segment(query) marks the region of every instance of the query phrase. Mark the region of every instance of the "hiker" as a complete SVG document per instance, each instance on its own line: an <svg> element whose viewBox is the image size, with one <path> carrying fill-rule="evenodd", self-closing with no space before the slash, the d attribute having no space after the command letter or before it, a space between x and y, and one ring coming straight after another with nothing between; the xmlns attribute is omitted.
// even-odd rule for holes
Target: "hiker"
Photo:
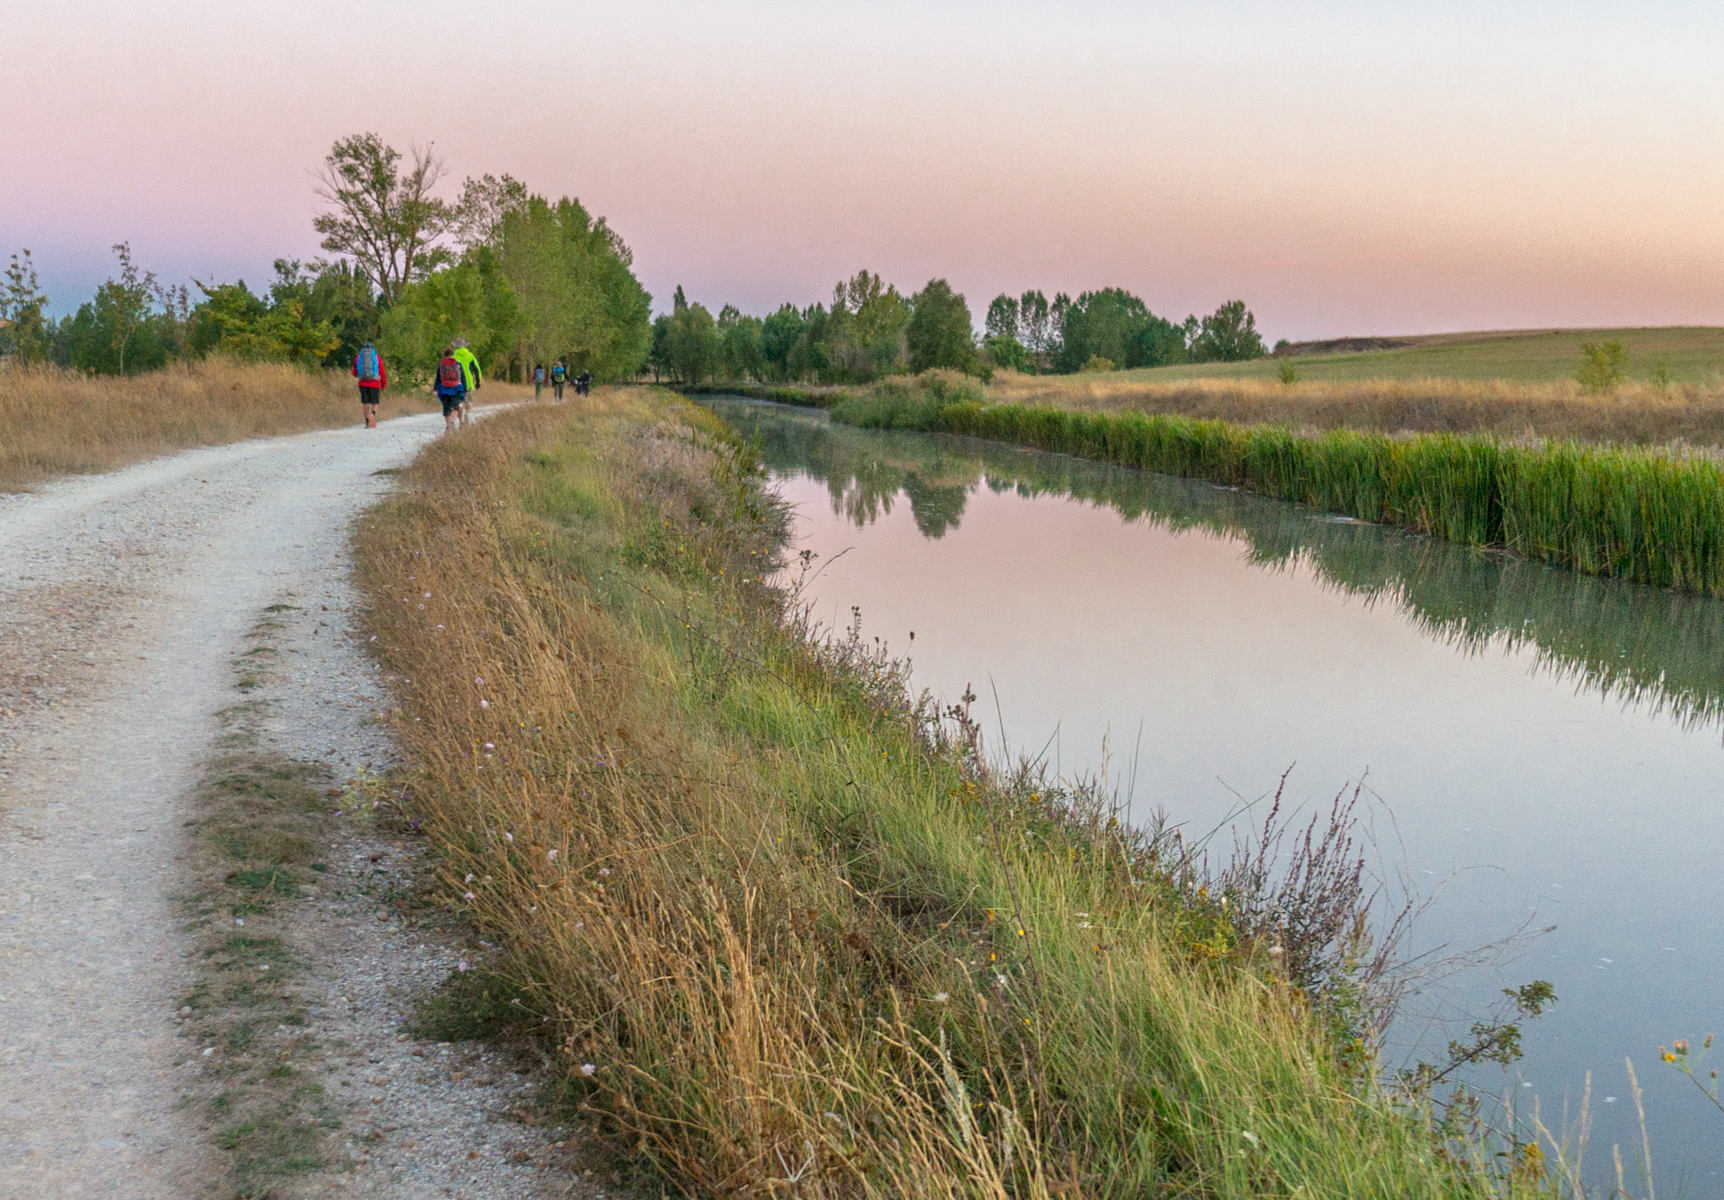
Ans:
<svg viewBox="0 0 1724 1200"><path fill-rule="evenodd" d="M466 390L463 394L460 417L460 424L464 426L468 420L472 403L472 393L482 387L482 374L478 358L472 352L466 339L458 339L454 344L455 348L453 356L462 367Z"/></svg>
<svg viewBox="0 0 1724 1200"><path fill-rule="evenodd" d="M590 372L583 371L581 375L576 378L576 393L583 396L588 395L590 391L591 376Z"/></svg>
<svg viewBox="0 0 1724 1200"><path fill-rule="evenodd" d="M552 366L550 372L550 378L553 389L554 400L557 404L562 402L564 389L568 376L567 367L560 357Z"/></svg>
<svg viewBox="0 0 1724 1200"><path fill-rule="evenodd" d="M451 432L458 427L467 389L465 373L460 362L454 357L455 347L451 345L446 347L434 373L434 388L441 402L446 424L446 432Z"/></svg>
<svg viewBox="0 0 1724 1200"><path fill-rule="evenodd" d="M365 428L374 429L378 427L377 414L382 391L387 385L385 366L373 344L368 341L360 348L353 365L352 374L357 378Z"/></svg>
<svg viewBox="0 0 1724 1200"><path fill-rule="evenodd" d="M544 384L546 380L546 369L542 364L533 368L533 378L535 393L535 401L540 400Z"/></svg>

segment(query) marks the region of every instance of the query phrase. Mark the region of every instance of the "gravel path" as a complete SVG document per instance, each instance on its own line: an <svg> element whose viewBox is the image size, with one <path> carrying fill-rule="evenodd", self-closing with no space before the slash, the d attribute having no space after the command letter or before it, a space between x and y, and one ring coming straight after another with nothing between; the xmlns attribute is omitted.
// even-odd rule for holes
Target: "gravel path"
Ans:
<svg viewBox="0 0 1724 1200"><path fill-rule="evenodd" d="M365 721L384 705L377 670L355 642L347 531L351 518L383 494L388 476L442 430L438 415L393 420L374 432L349 429L193 451L104 475L56 482L36 494L0 497L0 1197L170 1198L229 1194L225 1165L193 1103L200 1053L177 1032L175 1008L195 977L191 935L176 922L176 890L189 878L191 795L217 748L246 636L269 606L291 603L263 695L251 694L272 750L329 765L339 779L390 758L381 730ZM415 930L399 912L382 922L356 889L380 871L407 879L414 851L357 826L332 835L330 883L307 910L317 917L305 989L313 997L312 1026L333 1049L321 1063L332 1093L350 1106L342 1173L299 1178L283 1193L485 1197L576 1194L574 1178L549 1155L554 1132L499 1120L533 1082L487 1049L418 1046L396 1038L412 1000L466 953L459 931Z"/></svg>

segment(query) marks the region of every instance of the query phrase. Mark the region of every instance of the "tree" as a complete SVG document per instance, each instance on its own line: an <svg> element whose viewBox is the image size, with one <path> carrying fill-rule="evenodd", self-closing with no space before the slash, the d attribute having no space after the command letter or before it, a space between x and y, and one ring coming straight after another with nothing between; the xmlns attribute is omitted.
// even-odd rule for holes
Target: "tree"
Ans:
<svg viewBox="0 0 1724 1200"><path fill-rule="evenodd" d="M98 291L95 302L97 311L110 331L110 341L117 355L117 372L124 375L126 351L132 338L148 317L157 292L157 281L152 271L140 275L132 261L128 241L111 246L119 259L121 268L119 280L109 279Z"/></svg>
<svg viewBox="0 0 1724 1200"><path fill-rule="evenodd" d="M1008 338L1019 342L1020 314L1020 301L1002 292L991 301L984 322L985 337L990 338Z"/></svg>
<svg viewBox="0 0 1724 1200"><path fill-rule="evenodd" d="M431 145L411 148L411 166L403 173L400 153L371 132L336 140L319 175L319 196L335 206L334 211L319 214L312 222L324 249L350 258L375 286L385 307L399 299L407 285L448 261L448 254L434 244L451 226L451 209L430 193L446 172L445 164L433 154Z"/></svg>
<svg viewBox="0 0 1724 1200"><path fill-rule="evenodd" d="M719 342L719 373L723 378L739 380L761 376L763 323L760 318L742 314L734 305L724 305L717 319L717 330Z"/></svg>
<svg viewBox="0 0 1724 1200"><path fill-rule="evenodd" d="M1124 289L1110 288L1081 294L1076 301L1056 302L1060 317L1059 351L1055 360L1056 368L1067 373L1087 369L1094 360L1103 360L1114 366L1126 368L1154 367L1185 358L1185 340L1182 328L1152 313L1141 299Z"/></svg>
<svg viewBox="0 0 1724 1200"><path fill-rule="evenodd" d="M1602 394L1620 384L1627 355L1619 340L1613 339L1598 343L1581 342L1580 346L1582 361L1576 378L1585 391Z"/></svg>
<svg viewBox="0 0 1724 1200"><path fill-rule="evenodd" d="M697 385L713 375L720 358L720 343L716 324L709 310L699 303L689 304L680 284L674 295L672 313L655 323L655 350L658 365L676 381Z"/></svg>
<svg viewBox="0 0 1724 1200"><path fill-rule="evenodd" d="M913 313L905 331L910 369L917 372L939 367L951 368L973 373L978 365L974 334L970 313L964 295L953 292L945 279L934 279L912 299Z"/></svg>
<svg viewBox="0 0 1724 1200"><path fill-rule="evenodd" d="M469 178L464 181L462 197L452 212L451 230L456 241L467 248L483 245L495 248L500 245L506 218L525 209L530 197L525 185L506 174L499 179L488 174L477 180Z"/></svg>
<svg viewBox="0 0 1724 1200"><path fill-rule="evenodd" d="M783 381L800 377L790 366L799 346L808 337L809 323L803 312L787 302L763 321L761 335L761 351L764 369L774 378Z"/></svg>
<svg viewBox="0 0 1724 1200"><path fill-rule="evenodd" d="M496 373L499 365L506 364L514 348L520 325L520 303L493 254L486 251L471 254L459 265L435 272L408 287L399 301L382 315L378 349L403 377L427 379L444 346L465 339L487 375Z"/></svg>
<svg viewBox="0 0 1724 1200"><path fill-rule="evenodd" d="M1018 300L1018 326L1017 339L1025 349L1030 362L1039 370L1050 369L1052 362L1052 342L1054 336L1049 304L1044 294L1038 290L1027 290Z"/></svg>
<svg viewBox="0 0 1724 1200"><path fill-rule="evenodd" d="M0 356L12 356L22 365L46 360L50 347L50 331L44 313L49 298L41 291L29 248L13 254L4 276L4 285L0 287Z"/></svg>
<svg viewBox="0 0 1724 1200"><path fill-rule="evenodd" d="M574 372L588 371L601 380L633 375L648 358L654 339L650 297L632 273L632 252L602 217L594 220L578 200L566 197L554 204L535 194L519 207L504 213L495 253L521 304L518 354L524 368L563 355Z"/></svg>
<svg viewBox="0 0 1724 1200"><path fill-rule="evenodd" d="M1265 356L1265 348L1255 325L1255 318L1241 299L1222 304L1211 316L1203 318L1190 347L1190 358L1196 362L1221 362L1246 360Z"/></svg>

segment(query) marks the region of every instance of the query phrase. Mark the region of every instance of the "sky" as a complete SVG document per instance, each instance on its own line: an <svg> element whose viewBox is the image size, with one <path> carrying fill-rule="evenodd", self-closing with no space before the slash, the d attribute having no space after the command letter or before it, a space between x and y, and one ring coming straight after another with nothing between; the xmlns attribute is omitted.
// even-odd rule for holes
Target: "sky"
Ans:
<svg viewBox="0 0 1724 1200"><path fill-rule="evenodd" d="M448 164L447 196L468 176L509 173L550 197L574 194L622 234L660 311L680 283L692 299L758 313L829 299L834 282L866 266L908 292L939 276L967 295L977 320L995 293L1126 287L1173 320L1244 298L1269 340L1503 328L1724 323L1724 5L1695 3L1191 2L669 2L277 0L0 0L7 49L6 114L0 136L0 258L30 247L56 312L73 310L113 269L112 243L128 239L139 264L166 280L267 280L275 257L317 257L315 172L335 138L373 130L398 147L430 141Z"/></svg>

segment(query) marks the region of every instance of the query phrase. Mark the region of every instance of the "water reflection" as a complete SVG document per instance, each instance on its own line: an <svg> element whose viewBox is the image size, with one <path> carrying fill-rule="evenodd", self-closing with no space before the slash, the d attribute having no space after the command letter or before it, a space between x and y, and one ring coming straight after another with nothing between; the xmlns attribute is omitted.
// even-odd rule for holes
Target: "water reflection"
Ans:
<svg viewBox="0 0 1724 1200"><path fill-rule="evenodd" d="M1200 530L1241 540L1252 563L1274 570L1306 563L1326 586L1375 604L1391 604L1427 635L1471 654L1495 646L1533 651L1538 670L1652 715L1664 714L1687 728L1724 724L1724 602L1566 572L1505 555L1471 550L1370 524L1325 517L1301 508L1209 485L969 439L865 431L827 423L822 415L721 400L714 403L732 424L757 439L768 467L808 475L826 486L834 512L863 527L890 513L902 496L923 536L936 539L960 525L968 498L980 487L1027 496L1070 496L1173 531Z"/></svg>

